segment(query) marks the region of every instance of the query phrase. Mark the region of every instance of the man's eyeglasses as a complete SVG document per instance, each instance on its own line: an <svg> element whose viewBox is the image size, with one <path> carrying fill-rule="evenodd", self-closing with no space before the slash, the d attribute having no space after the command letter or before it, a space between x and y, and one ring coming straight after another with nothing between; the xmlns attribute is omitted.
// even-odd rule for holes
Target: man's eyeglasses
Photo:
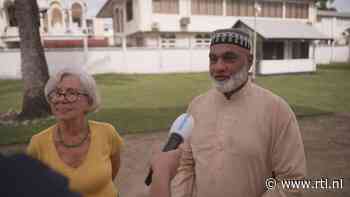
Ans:
<svg viewBox="0 0 350 197"><path fill-rule="evenodd" d="M65 91L60 89L56 89L49 93L48 98L51 103L57 103L60 99L62 95L64 99L65 100L70 103L72 103L76 102L81 95L86 96L88 96L89 95L85 92L80 91L75 89L66 89Z"/></svg>

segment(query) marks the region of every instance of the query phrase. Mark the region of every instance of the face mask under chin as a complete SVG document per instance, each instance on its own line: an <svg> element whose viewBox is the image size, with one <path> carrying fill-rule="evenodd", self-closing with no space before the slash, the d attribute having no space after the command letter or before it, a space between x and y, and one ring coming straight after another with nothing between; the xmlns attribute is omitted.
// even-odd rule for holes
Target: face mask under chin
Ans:
<svg viewBox="0 0 350 197"><path fill-rule="evenodd" d="M239 88L242 84L246 82L248 78L248 72L249 66L245 65L237 72L231 75L232 76L228 79L223 81L218 81L214 79L211 75L211 78L213 82L216 89L221 92L224 93L230 92L235 90Z"/></svg>

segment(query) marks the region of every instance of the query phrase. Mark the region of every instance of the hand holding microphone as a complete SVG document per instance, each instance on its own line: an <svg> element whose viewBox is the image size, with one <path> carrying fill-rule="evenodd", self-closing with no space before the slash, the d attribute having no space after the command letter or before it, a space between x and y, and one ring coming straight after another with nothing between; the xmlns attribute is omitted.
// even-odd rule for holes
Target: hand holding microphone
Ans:
<svg viewBox="0 0 350 197"><path fill-rule="evenodd" d="M180 144L183 143L184 140L188 138L193 128L194 121L192 116L188 114L184 114L180 115L174 122L171 127L168 140L166 144L161 151L165 152L169 152L168 151L177 149ZM151 184L152 180L152 176L153 172L151 168L147 177L146 178L145 183L148 187Z"/></svg>

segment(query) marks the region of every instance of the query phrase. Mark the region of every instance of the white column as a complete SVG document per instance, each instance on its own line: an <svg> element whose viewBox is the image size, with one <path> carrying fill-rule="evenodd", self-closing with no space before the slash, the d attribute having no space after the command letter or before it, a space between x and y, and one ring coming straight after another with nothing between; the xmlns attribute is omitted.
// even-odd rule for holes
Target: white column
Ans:
<svg viewBox="0 0 350 197"><path fill-rule="evenodd" d="M331 56L330 63L332 63L334 59L334 53L335 37L335 33L334 33L336 26L336 17L333 17L331 25L331 36L332 34L331 38L333 39L331 42Z"/></svg>
<svg viewBox="0 0 350 197"><path fill-rule="evenodd" d="M189 70L190 72L193 71L193 66L192 63L193 65L192 55L193 57L192 47L192 43L191 34L188 34L189 48Z"/></svg>
<svg viewBox="0 0 350 197"><path fill-rule="evenodd" d="M44 14L41 12L39 12L40 22L40 28L39 28L41 33L42 31L43 33L43 27L44 21L43 17L44 19Z"/></svg>
<svg viewBox="0 0 350 197"><path fill-rule="evenodd" d="M123 33L122 36L122 44L123 60L123 64L125 68L124 71L125 69L125 73L128 73L128 69L127 54L127 47L126 34Z"/></svg>
<svg viewBox="0 0 350 197"><path fill-rule="evenodd" d="M162 54L162 50L161 37L159 33L158 34L158 39L156 40L158 40L157 44L158 42L158 47L159 61L159 71L161 71L163 66L162 64L163 62Z"/></svg>
<svg viewBox="0 0 350 197"><path fill-rule="evenodd" d="M45 14L43 12L39 12L40 20L40 27L39 29L41 42L43 45L44 41L44 37L45 35L44 28L44 18Z"/></svg>
<svg viewBox="0 0 350 197"><path fill-rule="evenodd" d="M223 16L226 16L226 0L223 0L222 4L223 12Z"/></svg>
<svg viewBox="0 0 350 197"><path fill-rule="evenodd" d="M48 22L47 29L48 29L47 33L48 35L51 34L51 28L52 30L51 25L52 16L50 8L47 13L47 16L48 20L47 18Z"/></svg>
<svg viewBox="0 0 350 197"><path fill-rule="evenodd" d="M87 9L84 5L83 9L82 20L82 26L85 31L87 27L86 21L87 15Z"/></svg>
<svg viewBox="0 0 350 197"><path fill-rule="evenodd" d="M254 31L253 50L253 57L252 74L252 79L255 80L256 76L257 62L256 58L257 52L257 31L257 20L256 20L261 10L261 8L259 4L258 4L256 0L254 3Z"/></svg>
<svg viewBox="0 0 350 197"><path fill-rule="evenodd" d="M288 40L287 40L285 41L284 42L284 57L282 58L287 59L292 59L292 57L291 50L289 50L293 47L291 47L292 43Z"/></svg>
<svg viewBox="0 0 350 197"><path fill-rule="evenodd" d="M73 22L72 15L72 11L70 6L68 9L68 11L69 23L68 28L70 31L71 32Z"/></svg>
<svg viewBox="0 0 350 197"><path fill-rule="evenodd" d="M62 31L64 32L59 32L65 34L66 30L66 26L67 28L66 23L66 14L64 8L60 8L60 11L62 15L62 21L63 19L62 23L63 22L61 27L61 31Z"/></svg>

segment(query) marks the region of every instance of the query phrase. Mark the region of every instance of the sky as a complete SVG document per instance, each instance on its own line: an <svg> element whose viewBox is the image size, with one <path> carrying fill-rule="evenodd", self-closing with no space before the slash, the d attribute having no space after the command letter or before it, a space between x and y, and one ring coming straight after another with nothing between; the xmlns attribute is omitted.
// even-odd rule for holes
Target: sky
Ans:
<svg viewBox="0 0 350 197"><path fill-rule="evenodd" d="M86 0L88 4L89 7L88 16L95 16L97 13L102 7L107 0ZM338 11L350 12L350 0L335 0L333 4L333 6L337 8Z"/></svg>
<svg viewBox="0 0 350 197"><path fill-rule="evenodd" d="M350 12L350 0L335 0L333 4L333 6L337 8L338 11Z"/></svg>
<svg viewBox="0 0 350 197"><path fill-rule="evenodd" d="M89 8L88 12L88 16L96 16L97 12L100 10L107 0L86 0L88 4ZM348 1L350 0L346 0Z"/></svg>

